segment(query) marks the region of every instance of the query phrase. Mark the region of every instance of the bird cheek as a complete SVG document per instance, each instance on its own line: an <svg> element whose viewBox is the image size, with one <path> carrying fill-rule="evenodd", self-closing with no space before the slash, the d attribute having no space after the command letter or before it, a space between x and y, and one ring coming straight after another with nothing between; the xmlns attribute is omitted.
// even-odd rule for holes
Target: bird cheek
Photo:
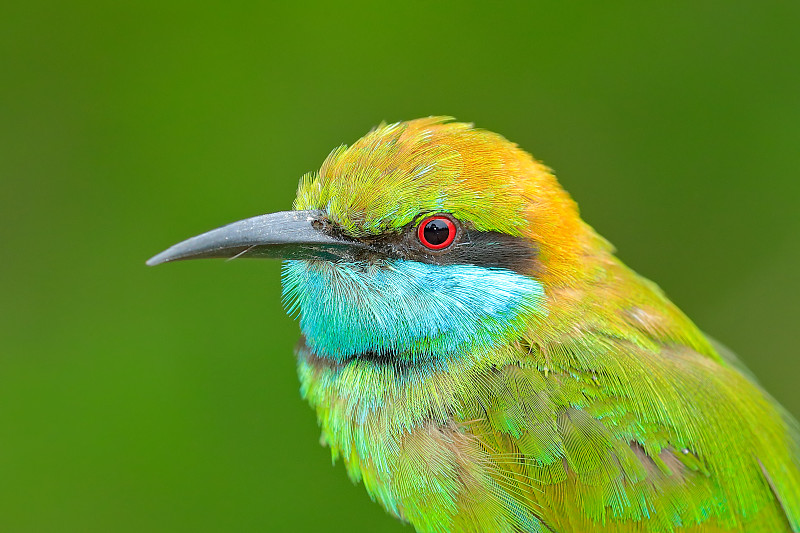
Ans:
<svg viewBox="0 0 800 533"><path fill-rule="evenodd" d="M543 292L540 284L533 279L511 271L466 265L433 265L412 261L393 260L378 264L360 264L287 261L283 278L285 304L288 311L299 314L301 327L309 346L319 356L342 360L369 353L408 361L459 356L470 352L485 351L523 329L528 318L543 311Z"/></svg>

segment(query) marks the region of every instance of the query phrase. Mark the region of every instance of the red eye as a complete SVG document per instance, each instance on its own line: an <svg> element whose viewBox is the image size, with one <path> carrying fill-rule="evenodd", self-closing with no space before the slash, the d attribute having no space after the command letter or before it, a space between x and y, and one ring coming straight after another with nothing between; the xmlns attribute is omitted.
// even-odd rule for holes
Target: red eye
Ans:
<svg viewBox="0 0 800 533"><path fill-rule="evenodd" d="M433 216L425 219L421 222L418 228L418 237L421 243L428 248L434 250L440 250L446 248L454 241L456 234L456 228L454 223L448 218L441 216Z"/></svg>

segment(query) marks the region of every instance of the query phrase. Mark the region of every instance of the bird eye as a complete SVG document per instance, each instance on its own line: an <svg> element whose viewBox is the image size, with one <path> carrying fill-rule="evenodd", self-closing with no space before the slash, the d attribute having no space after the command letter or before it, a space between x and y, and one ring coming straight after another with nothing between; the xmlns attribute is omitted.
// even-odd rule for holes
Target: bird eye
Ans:
<svg viewBox="0 0 800 533"><path fill-rule="evenodd" d="M442 216L433 216L425 219L421 222L418 228L418 237L421 243L428 248L434 250L440 250L446 248L454 241L456 234L456 229L455 225L449 218Z"/></svg>

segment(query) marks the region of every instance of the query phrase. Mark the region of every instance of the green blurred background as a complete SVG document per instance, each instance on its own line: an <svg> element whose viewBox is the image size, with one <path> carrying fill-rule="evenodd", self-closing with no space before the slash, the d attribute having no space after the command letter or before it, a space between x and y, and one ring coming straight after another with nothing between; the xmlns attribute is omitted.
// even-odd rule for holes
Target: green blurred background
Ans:
<svg viewBox="0 0 800 533"><path fill-rule="evenodd" d="M617 245L624 261L655 281L703 328L732 347L787 409L799 414L798 369L800 102L800 2L739 2L470 4L466 3L320 3L74 2L9 2L0 7L0 289L0 532L57 532L411 531L385 515L320 447L314 414L299 397L292 353L299 327L281 311L278 263L254 261L181 263L148 270L143 260L180 239L240 218L290 207L299 175L316 168L333 147L353 141L377 123L445 113L499 132L553 166L591 224Z"/></svg>

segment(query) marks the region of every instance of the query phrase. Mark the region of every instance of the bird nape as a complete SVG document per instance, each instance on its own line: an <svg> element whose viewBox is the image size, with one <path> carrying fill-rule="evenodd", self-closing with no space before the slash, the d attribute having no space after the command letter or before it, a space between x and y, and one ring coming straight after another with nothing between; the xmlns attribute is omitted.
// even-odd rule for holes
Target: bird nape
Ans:
<svg viewBox="0 0 800 533"><path fill-rule="evenodd" d="M724 350L720 350L652 283L627 268L613 253L613 247L579 218L577 207L547 167L499 135L442 117L379 126L354 144L334 149L317 172L302 177L293 210L250 218L189 239L152 258L148 264L207 257L268 257L284 259L283 288L286 308L299 317L302 336L296 353L302 393L316 411L323 438L331 452L387 511L423 532L780 532L800 529L800 476L797 434L791 417Z"/></svg>

